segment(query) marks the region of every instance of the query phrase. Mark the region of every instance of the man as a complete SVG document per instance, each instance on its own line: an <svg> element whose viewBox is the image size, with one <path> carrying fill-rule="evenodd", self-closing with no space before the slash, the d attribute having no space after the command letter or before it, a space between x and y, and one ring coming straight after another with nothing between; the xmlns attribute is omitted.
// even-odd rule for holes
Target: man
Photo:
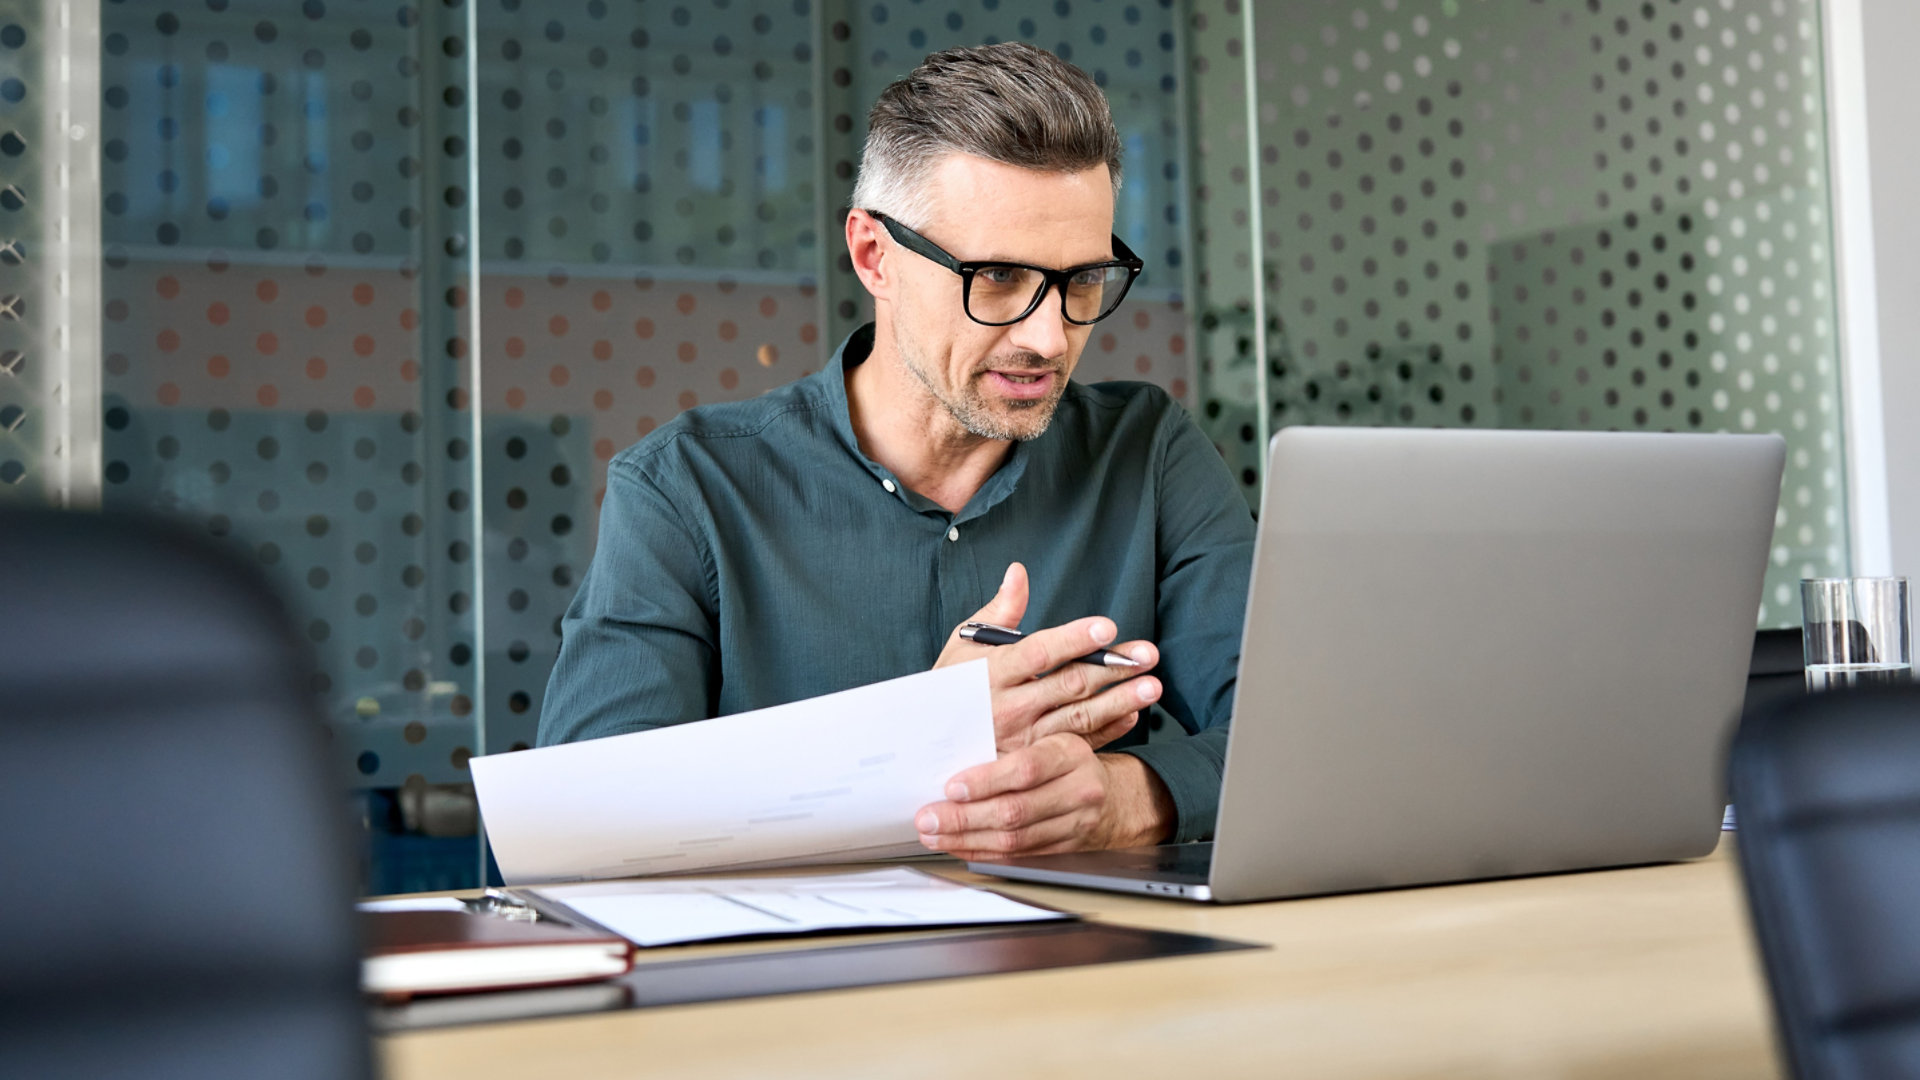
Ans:
<svg viewBox="0 0 1920 1080"><path fill-rule="evenodd" d="M1140 265L1112 234L1121 145L1104 97L1085 73L1030 45L1006 44L936 53L875 104L845 238L855 271L875 300L875 322L850 336L823 371L754 400L690 409L610 462L598 552L567 617L539 728L542 744L604 736L760 708L980 657L988 658L999 758L958 774L915 821L926 847L971 858L1150 844L1212 835L1254 538L1252 519L1224 463L1177 403L1151 385L1069 383L1095 322L1113 312ZM1023 627L1029 637L1015 646L988 649L957 636L965 620ZM1194 737L1146 744L1139 716L1152 705L1167 710ZM1137 669L1098 668L1071 660L1103 645L1137 659Z"/></svg>

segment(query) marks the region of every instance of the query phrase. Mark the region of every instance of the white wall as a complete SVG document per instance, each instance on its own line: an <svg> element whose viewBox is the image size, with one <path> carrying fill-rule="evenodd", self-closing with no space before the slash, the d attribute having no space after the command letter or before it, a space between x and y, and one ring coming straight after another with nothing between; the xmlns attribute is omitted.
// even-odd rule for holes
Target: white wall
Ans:
<svg viewBox="0 0 1920 1080"><path fill-rule="evenodd" d="M1855 397L1849 424L1866 433L1878 423L1884 434L1879 492L1856 487L1874 468L1872 448L1855 447L1855 529L1856 573L1894 573L1920 577L1920 125L1913 122L1920 96L1920 4L1910 0L1829 0L1834 124L1841 205L1843 294L1857 314L1864 308L1870 324L1851 328L1849 347L1858 346L1849 367L1857 382L1879 381L1879 416L1867 415L1873 404ZM1882 493L1885 515L1876 538L1871 500ZM1849 259L1862 253L1858 227L1868 228L1869 259ZM1856 227L1850 243L1847 218L1864 202L1871 212L1852 219ZM1864 102L1848 102L1849 84L1863 93ZM1849 190L1856 194L1853 206L1844 205ZM1858 272L1847 273L1850 260Z"/></svg>

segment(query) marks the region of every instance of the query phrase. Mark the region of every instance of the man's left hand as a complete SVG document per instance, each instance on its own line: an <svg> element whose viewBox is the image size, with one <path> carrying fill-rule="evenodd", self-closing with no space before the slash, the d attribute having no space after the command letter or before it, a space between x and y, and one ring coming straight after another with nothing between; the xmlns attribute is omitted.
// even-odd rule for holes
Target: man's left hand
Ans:
<svg viewBox="0 0 1920 1080"><path fill-rule="evenodd" d="M946 786L947 801L926 806L915 817L923 846L971 860L1164 843L1171 831L1175 811L1163 784L1137 757L1125 754L1096 754L1084 737L1061 731L958 774Z"/></svg>

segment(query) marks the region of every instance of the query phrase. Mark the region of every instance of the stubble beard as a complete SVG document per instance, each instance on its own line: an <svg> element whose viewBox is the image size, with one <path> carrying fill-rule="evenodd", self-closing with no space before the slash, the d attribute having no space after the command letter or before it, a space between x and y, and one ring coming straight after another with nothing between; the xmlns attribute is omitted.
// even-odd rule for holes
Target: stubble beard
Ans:
<svg viewBox="0 0 1920 1080"><path fill-rule="evenodd" d="M1056 376L1055 384L1046 399L1004 399L1000 402L1015 411L1016 416L1009 417L996 414L994 401L978 390L980 381L988 374L984 370L974 373L965 385L951 392L940 384L912 347L896 336L896 346L907 370L964 430L975 437L997 440L1025 442L1038 438L1048 429L1064 392L1067 380L1057 366L1032 353L1022 353L1010 358L1003 368L1023 368L1037 373L1050 372Z"/></svg>

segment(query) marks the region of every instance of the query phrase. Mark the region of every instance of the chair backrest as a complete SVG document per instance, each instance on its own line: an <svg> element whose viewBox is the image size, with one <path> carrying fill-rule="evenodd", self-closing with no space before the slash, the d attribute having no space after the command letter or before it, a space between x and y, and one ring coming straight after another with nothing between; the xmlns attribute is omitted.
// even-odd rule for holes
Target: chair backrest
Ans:
<svg viewBox="0 0 1920 1080"><path fill-rule="evenodd" d="M1796 696L1804 692L1804 660L1802 634L1798 628L1762 630L1757 632L1751 659L1744 711L1752 711L1779 698Z"/></svg>
<svg viewBox="0 0 1920 1080"><path fill-rule="evenodd" d="M1920 688L1910 686L1874 692L1835 692L1784 698L1745 715L1730 757L1729 780L1739 817L1738 852L1759 945L1764 958L1784 1051L1798 1077L1823 1080L1920 1075Z"/></svg>
<svg viewBox="0 0 1920 1080"><path fill-rule="evenodd" d="M9 909L0 920L0 1074L41 1077L365 1077L372 1070L360 992L344 787L329 768L324 729L311 705L310 664L266 583L207 540L170 525L90 514L0 509L0 893Z"/></svg>

